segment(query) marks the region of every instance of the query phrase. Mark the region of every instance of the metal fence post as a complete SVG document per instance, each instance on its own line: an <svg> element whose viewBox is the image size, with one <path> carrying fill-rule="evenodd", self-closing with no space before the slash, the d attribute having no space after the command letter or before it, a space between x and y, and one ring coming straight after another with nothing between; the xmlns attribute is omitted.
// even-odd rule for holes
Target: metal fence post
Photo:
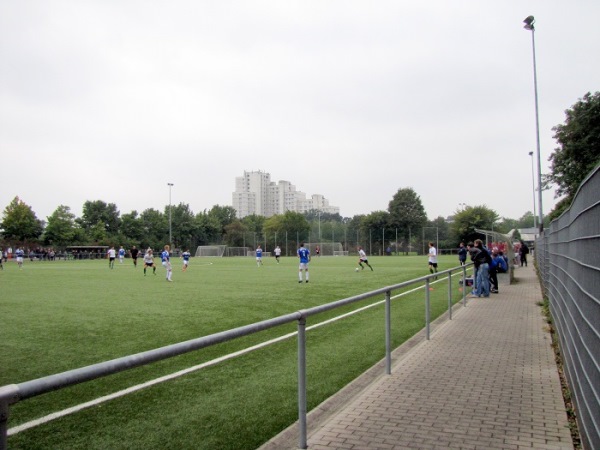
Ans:
<svg viewBox="0 0 600 450"><path fill-rule="evenodd" d="M426 294L425 317L426 323L426 339L430 341L430 279L428 278L427 277L425 286Z"/></svg>
<svg viewBox="0 0 600 450"><path fill-rule="evenodd" d="M448 302L449 320L452 320L452 274L448 272Z"/></svg>
<svg viewBox="0 0 600 450"><path fill-rule="evenodd" d="M8 448L7 440L8 432L8 422L10 405L19 401L19 390L17 386L13 384L0 387L0 450L7 450Z"/></svg>
<svg viewBox="0 0 600 450"><path fill-rule="evenodd" d="M7 444L8 418L9 414L9 407L8 402L4 401L5 400L0 400L0 450L7 450L8 447Z"/></svg>
<svg viewBox="0 0 600 450"><path fill-rule="evenodd" d="M307 449L307 410L306 387L306 337L305 333L306 329L306 319L303 317L298 320L298 403L299 425L299 438L298 449Z"/></svg>
<svg viewBox="0 0 600 450"><path fill-rule="evenodd" d="M465 308L466 304L466 292L467 288L466 279L466 265L463 265L462 269L463 273L462 277L463 281L462 289L463 293L462 298L463 305Z"/></svg>
<svg viewBox="0 0 600 450"><path fill-rule="evenodd" d="M386 290L385 297L385 337L386 359L386 374L389 375L391 374L391 292Z"/></svg>

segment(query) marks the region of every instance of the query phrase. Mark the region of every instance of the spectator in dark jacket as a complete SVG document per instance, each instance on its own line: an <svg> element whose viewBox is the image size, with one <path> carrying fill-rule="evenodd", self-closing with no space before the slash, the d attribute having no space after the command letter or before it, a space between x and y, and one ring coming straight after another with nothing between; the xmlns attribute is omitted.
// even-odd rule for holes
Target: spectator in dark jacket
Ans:
<svg viewBox="0 0 600 450"><path fill-rule="evenodd" d="M473 297L489 297L490 292L489 269L489 265L491 261L491 257L488 251L484 246L482 240L478 239L474 242L474 246L471 250L471 259L474 263L476 270L476 288Z"/></svg>

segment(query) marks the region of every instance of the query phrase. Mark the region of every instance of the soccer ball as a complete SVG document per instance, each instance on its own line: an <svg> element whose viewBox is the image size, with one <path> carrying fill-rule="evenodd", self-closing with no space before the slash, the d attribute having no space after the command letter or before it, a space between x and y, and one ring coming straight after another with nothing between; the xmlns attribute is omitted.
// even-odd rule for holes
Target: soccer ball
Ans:
<svg viewBox="0 0 600 450"><path fill-rule="evenodd" d="M358 266L356 269L355 267L355 272L358 272L359 270Z"/></svg>

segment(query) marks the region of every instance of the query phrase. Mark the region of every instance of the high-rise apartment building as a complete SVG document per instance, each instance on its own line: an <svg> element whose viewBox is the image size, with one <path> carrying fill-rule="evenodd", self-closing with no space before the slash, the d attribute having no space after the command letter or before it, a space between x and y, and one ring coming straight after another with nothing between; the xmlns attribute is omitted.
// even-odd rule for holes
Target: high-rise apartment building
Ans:
<svg viewBox="0 0 600 450"><path fill-rule="evenodd" d="M254 171L250 172L244 171L244 175L236 178L236 189L232 196L232 206L237 212L238 219L254 214L268 217L279 214L283 214L287 211L293 211L303 213L314 209L329 213L339 213L339 207L330 206L328 201L322 194L314 194L308 200L305 193L296 190L295 186L288 181L281 180L277 183L270 181L270 174L262 171Z"/></svg>

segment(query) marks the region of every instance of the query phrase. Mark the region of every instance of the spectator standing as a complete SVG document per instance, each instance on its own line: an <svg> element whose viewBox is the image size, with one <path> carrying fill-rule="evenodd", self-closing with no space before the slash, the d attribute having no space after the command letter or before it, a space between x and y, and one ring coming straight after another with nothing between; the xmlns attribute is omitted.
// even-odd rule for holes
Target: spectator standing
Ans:
<svg viewBox="0 0 600 450"><path fill-rule="evenodd" d="M488 298L490 293L489 268L491 260L491 256L481 240L477 239L475 242L471 252L471 258L474 263L476 270L476 288L473 297L484 297Z"/></svg>
<svg viewBox="0 0 600 450"><path fill-rule="evenodd" d="M466 264L466 260L468 252L463 242L462 241L459 245L458 253L458 257L460 265L463 266Z"/></svg>
<svg viewBox="0 0 600 450"><path fill-rule="evenodd" d="M527 254L529 254L529 249L527 245L521 240L520 243L519 251L520 263L521 267L523 267L523 265L527 266Z"/></svg>

